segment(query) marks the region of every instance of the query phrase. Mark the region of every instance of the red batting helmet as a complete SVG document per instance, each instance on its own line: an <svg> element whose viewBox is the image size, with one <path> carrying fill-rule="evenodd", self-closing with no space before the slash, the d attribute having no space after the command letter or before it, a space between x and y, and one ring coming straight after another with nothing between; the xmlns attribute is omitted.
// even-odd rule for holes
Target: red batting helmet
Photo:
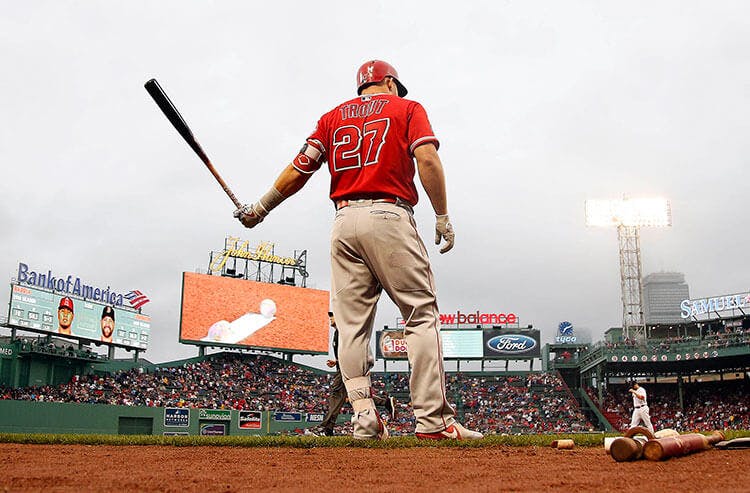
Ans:
<svg viewBox="0 0 750 493"><path fill-rule="evenodd" d="M66 308L72 312L74 311L74 307L72 299L68 297L62 297L60 301L58 309Z"/></svg>
<svg viewBox="0 0 750 493"><path fill-rule="evenodd" d="M404 85L398 79L398 74L395 68L386 62L378 60L372 60L363 64L359 69L357 75L357 91L359 95L365 87L371 84L380 82L387 77L392 77L398 87L398 96L404 97L408 92Z"/></svg>

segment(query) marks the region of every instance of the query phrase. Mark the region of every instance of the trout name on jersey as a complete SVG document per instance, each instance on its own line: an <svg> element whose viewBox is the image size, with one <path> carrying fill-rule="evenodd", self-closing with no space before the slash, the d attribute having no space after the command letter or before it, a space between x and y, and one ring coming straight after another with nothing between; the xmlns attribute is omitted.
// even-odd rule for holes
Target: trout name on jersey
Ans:
<svg viewBox="0 0 750 493"><path fill-rule="evenodd" d="M377 115L380 114L385 106L390 101L383 99L370 100L368 97L367 101L363 96L362 102L342 105L339 109L341 113L341 119L344 120L351 118L361 118L373 115L373 114Z"/></svg>

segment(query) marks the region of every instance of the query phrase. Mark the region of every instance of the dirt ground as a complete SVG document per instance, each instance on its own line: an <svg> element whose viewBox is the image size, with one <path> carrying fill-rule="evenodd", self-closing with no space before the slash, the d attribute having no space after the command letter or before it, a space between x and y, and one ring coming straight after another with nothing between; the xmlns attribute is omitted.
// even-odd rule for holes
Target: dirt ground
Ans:
<svg viewBox="0 0 750 493"><path fill-rule="evenodd" d="M750 450L712 450L663 462L642 461L616 464L601 448L579 448L568 450L534 447L369 449L355 448L267 448L41 445L0 444L0 487L6 491L106 491L110 492L149 491L175 492L196 491L281 491L330 492L347 491L376 492L401 490L411 492L459 491L463 492L486 491L647 492L660 491L699 492L750 492Z"/></svg>

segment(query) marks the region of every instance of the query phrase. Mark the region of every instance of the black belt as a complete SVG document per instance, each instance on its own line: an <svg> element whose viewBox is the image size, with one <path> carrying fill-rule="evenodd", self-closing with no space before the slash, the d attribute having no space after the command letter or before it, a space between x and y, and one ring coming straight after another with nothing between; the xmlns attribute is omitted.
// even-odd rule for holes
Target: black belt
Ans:
<svg viewBox="0 0 750 493"><path fill-rule="evenodd" d="M385 196L387 197L359 197L348 199L343 199L335 201L335 207L337 211L345 207L352 205L358 201L371 201L371 203L390 203L404 208L412 212L412 206L407 202L397 197Z"/></svg>
<svg viewBox="0 0 750 493"><path fill-rule="evenodd" d="M639 406L634 406L635 408L648 407L645 405L641 405Z"/></svg>

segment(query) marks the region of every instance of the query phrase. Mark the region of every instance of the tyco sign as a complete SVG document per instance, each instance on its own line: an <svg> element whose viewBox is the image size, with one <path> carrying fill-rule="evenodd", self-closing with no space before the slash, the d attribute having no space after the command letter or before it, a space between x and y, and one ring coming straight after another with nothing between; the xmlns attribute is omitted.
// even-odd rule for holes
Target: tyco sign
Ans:
<svg viewBox="0 0 750 493"><path fill-rule="evenodd" d="M558 329L558 333L554 341L559 344L574 344L577 342L577 338L574 333L574 328L571 322L567 321L559 322Z"/></svg>

